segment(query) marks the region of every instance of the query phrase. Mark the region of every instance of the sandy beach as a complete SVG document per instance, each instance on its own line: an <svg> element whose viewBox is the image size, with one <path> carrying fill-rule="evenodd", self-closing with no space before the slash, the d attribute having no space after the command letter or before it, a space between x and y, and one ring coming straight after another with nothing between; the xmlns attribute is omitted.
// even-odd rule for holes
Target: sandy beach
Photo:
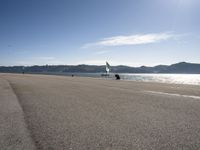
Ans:
<svg viewBox="0 0 200 150"><path fill-rule="evenodd" d="M197 150L200 146L200 86L153 83L138 82L130 81L121 81L89 78L83 77L73 77L44 75L0 74L0 111L1 115L0 122L0 149L20 149L57 150L143 150L148 149L161 150L176 150L180 149L189 150Z"/></svg>

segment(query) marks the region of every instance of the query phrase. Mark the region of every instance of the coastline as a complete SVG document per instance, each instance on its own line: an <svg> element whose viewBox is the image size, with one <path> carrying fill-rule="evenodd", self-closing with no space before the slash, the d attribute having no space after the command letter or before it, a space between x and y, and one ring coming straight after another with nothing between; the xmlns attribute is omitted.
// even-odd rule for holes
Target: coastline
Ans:
<svg viewBox="0 0 200 150"><path fill-rule="evenodd" d="M131 81L138 82L157 83L170 84L185 85L189 85L200 86L200 74L176 74L172 73L168 74L164 73L156 73L158 74L152 73L119 73L122 82L123 81ZM110 76L104 77L101 76L102 73L64 73L46 72L37 72L39 73L32 72L34 73L28 72L30 73L26 73L26 75L46 75L63 76L72 77L70 76L77 77L82 77L100 79L104 79L115 80L115 74L118 74L116 73L110 73ZM22 73L7 73L10 74L18 74L20 75ZM7 74L5 73L0 73L1 74Z"/></svg>

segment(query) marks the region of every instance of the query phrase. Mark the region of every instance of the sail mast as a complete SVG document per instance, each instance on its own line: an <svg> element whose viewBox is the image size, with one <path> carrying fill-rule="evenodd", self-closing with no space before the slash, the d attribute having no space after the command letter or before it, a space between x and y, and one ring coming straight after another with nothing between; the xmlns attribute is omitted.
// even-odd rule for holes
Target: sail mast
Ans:
<svg viewBox="0 0 200 150"><path fill-rule="evenodd" d="M109 74L110 70L110 66L108 62L106 62L106 73Z"/></svg>

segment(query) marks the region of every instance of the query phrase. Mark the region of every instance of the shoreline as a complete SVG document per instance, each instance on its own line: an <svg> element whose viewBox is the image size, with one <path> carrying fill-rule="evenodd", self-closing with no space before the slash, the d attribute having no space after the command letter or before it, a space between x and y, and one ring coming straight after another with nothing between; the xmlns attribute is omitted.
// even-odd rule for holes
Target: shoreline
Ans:
<svg viewBox="0 0 200 150"><path fill-rule="evenodd" d="M79 77L96 79L111 80L115 80L114 73L110 74L113 76L110 78L101 77L100 74L100 73L69 73L65 74L67 73L26 73L23 75L41 75L58 76L71 77L73 74L73 77ZM159 81L153 80L155 81L149 80L139 80L127 79L121 78L120 81L135 82L140 82L156 84L156 83L161 84L167 84L172 85L170 84L181 85L196 86L200 86L200 83L185 83L175 82ZM200 78L200 74L158 74L148 73L150 74L144 73L145 74L137 73L132 74L126 73L119 73L119 75L127 75L140 76L149 76L154 75L156 76L165 75L169 76L174 75L181 75L179 76L186 75L191 76L191 75L195 76L199 76L199 80ZM0 73L1 74L16 74L20 75L23 73ZM93 74L98 74L99 76L90 76ZM89 76L84 76L83 74L87 74Z"/></svg>

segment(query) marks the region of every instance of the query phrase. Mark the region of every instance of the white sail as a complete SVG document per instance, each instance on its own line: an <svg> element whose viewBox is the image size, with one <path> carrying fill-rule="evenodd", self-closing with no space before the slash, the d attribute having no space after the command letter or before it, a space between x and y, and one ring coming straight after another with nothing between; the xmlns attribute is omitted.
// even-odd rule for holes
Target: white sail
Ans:
<svg viewBox="0 0 200 150"><path fill-rule="evenodd" d="M110 66L108 62L106 62L106 72L109 73L110 71Z"/></svg>

